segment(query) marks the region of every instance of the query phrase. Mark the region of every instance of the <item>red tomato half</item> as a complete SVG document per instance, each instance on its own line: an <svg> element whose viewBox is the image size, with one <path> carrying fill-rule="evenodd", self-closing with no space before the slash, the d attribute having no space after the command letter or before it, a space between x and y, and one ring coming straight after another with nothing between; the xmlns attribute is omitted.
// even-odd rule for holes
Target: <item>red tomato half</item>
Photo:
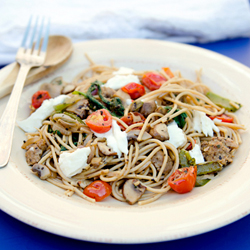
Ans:
<svg viewBox="0 0 250 250"><path fill-rule="evenodd" d="M217 119L223 121L221 122L233 123L233 117L231 117L225 114L220 114L222 115L214 116L213 116L208 117L212 120Z"/></svg>
<svg viewBox="0 0 250 250"><path fill-rule="evenodd" d="M142 82L148 89L152 91L160 88L163 83L167 81L167 79L161 75L157 73L151 72L147 72L149 73L145 73L142 78Z"/></svg>
<svg viewBox="0 0 250 250"><path fill-rule="evenodd" d="M181 194L189 192L192 190L195 184L196 180L197 170L197 166L194 167L192 166L189 167L177 169L169 178L168 181L169 186L176 192Z"/></svg>
<svg viewBox="0 0 250 250"><path fill-rule="evenodd" d="M143 85L136 83L132 82L128 84L121 88L121 90L129 94L131 98L132 99L134 100L144 95L145 93L145 89Z"/></svg>
<svg viewBox="0 0 250 250"><path fill-rule="evenodd" d="M51 97L48 91L42 90L40 90L33 94L32 99L32 106L37 109L38 108L42 105L43 101L47 99L50 99Z"/></svg>
<svg viewBox="0 0 250 250"><path fill-rule="evenodd" d="M104 109L101 109L94 112L90 115L87 117L86 122L87 126L92 130L97 133L105 133L109 131L111 129L112 125L112 117L108 110Z"/></svg>
<svg viewBox="0 0 250 250"><path fill-rule="evenodd" d="M96 181L95 181L90 184L84 189L83 193L87 196L95 199L97 202L102 200L110 195L112 191L112 187L107 183L103 181L99 180L98 180Z"/></svg>

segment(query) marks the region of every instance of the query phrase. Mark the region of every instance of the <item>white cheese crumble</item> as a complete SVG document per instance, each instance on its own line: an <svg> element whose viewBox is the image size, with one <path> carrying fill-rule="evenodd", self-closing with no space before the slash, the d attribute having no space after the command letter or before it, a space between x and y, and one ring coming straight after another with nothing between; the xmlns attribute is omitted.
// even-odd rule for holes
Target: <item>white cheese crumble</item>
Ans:
<svg viewBox="0 0 250 250"><path fill-rule="evenodd" d="M132 75L115 75L115 76L109 79L103 86L112 88L116 90L120 89L121 88L129 83L134 82L140 84L140 80L139 80L138 76Z"/></svg>
<svg viewBox="0 0 250 250"><path fill-rule="evenodd" d="M185 144L187 140L185 135L182 129L180 129L175 121L173 121L167 126L168 128L169 138L170 139L165 142L168 142L175 146L177 148Z"/></svg>
<svg viewBox="0 0 250 250"><path fill-rule="evenodd" d="M66 151L60 154L59 161L59 166L65 176L70 177L82 172L83 169L88 165L87 162L88 157L90 153L91 152L90 147L85 147L83 148L77 148L74 152L70 152L72 153Z"/></svg>
<svg viewBox="0 0 250 250"><path fill-rule="evenodd" d="M200 146L197 144L195 144L195 147L191 150L189 152L190 156L195 159L195 163L197 164L206 162L204 160L204 158L200 149Z"/></svg>
<svg viewBox="0 0 250 250"><path fill-rule="evenodd" d="M113 75L125 75L132 74L134 71L134 69L129 68L125 67L121 67L117 70L119 71L115 71L114 70Z"/></svg>
<svg viewBox="0 0 250 250"><path fill-rule="evenodd" d="M60 95L60 96L46 100L44 100L41 106L33 113L26 119L22 121L17 121L18 126L26 132L36 132L38 127L39 129L42 125L43 120L44 120L51 115L51 114L54 110L54 106L61 104L65 101L65 99L69 98L69 96L65 95Z"/></svg>
<svg viewBox="0 0 250 250"><path fill-rule="evenodd" d="M126 102L127 105L129 105L134 101L131 99L127 99Z"/></svg>
<svg viewBox="0 0 250 250"><path fill-rule="evenodd" d="M127 156L128 152L128 145L127 134L125 131L121 131L120 127L119 126L115 120L112 120L112 127L108 132L104 133L97 133L93 131L95 135L96 136L102 138L106 138L107 144L113 151L117 153L118 157L120 158L122 153L126 154Z"/></svg>
<svg viewBox="0 0 250 250"><path fill-rule="evenodd" d="M209 117L208 118L204 112L202 112L194 110L193 112L194 114L193 125L193 129L198 132L200 133L203 132L205 136L213 136L213 129L215 132L219 132L219 128L214 124L213 119L212 121Z"/></svg>

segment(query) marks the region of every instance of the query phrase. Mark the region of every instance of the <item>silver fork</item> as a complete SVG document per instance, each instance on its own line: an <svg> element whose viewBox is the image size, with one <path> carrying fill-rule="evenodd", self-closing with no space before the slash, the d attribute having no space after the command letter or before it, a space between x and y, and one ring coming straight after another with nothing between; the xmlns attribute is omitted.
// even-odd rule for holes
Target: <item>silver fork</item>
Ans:
<svg viewBox="0 0 250 250"><path fill-rule="evenodd" d="M38 34L37 42L35 44L34 42L38 24L38 19L37 17L35 23L32 33L31 28L32 17L31 17L27 26L23 40L21 46L18 50L16 57L16 61L20 64L20 69L14 86L10 97L6 107L2 116L0 120L0 168L7 165L9 160L12 144L15 124L16 116L19 102L23 87L29 70L33 67L41 66L45 60L47 46L49 34L49 26L50 24L49 19L44 32L44 18L42 19L40 27ZM26 47L28 40L29 33L31 34L30 43ZM43 32L44 33L43 40L42 37Z"/></svg>

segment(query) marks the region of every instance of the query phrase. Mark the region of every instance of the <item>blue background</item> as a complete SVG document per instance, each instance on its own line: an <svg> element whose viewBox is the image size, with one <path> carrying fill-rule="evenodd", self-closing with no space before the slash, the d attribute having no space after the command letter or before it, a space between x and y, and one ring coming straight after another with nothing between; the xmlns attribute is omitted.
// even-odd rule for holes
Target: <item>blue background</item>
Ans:
<svg viewBox="0 0 250 250"><path fill-rule="evenodd" d="M86 242L67 238L51 234L32 227L21 222L1 211L0 212L0 249L62 249L73 249L96 250L98 249L111 250L119 248L119 250L127 249L134 250L169 249L173 250L183 249L187 250L192 249L207 250L228 249L226 250L237 249L250 249L250 215L247 216L240 220L229 225L213 231L196 236L183 239L166 242L148 244L116 245ZM250 67L250 39L246 38L237 39L205 44L193 44L196 46L208 49L212 51L220 53L233 59Z"/></svg>

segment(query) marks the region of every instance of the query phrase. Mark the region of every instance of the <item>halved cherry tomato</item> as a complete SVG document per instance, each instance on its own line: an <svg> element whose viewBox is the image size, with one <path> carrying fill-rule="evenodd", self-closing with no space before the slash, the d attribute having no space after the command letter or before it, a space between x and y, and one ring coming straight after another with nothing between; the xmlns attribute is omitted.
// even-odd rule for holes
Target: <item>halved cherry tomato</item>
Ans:
<svg viewBox="0 0 250 250"><path fill-rule="evenodd" d="M105 133L109 131L111 129L112 125L112 117L108 110L104 109L101 109L94 112L90 115L87 117L86 122L90 129L97 133Z"/></svg>
<svg viewBox="0 0 250 250"><path fill-rule="evenodd" d="M169 67L164 67L162 68L167 75L171 78L175 77L174 76L174 75L170 69Z"/></svg>
<svg viewBox="0 0 250 250"><path fill-rule="evenodd" d="M225 114L220 114L222 115L214 116L209 116L209 118L213 120L216 119L223 121L221 122L233 123L233 117L231 117Z"/></svg>
<svg viewBox="0 0 250 250"><path fill-rule="evenodd" d="M129 83L121 88L122 90L123 91L129 94L131 98L132 99L134 100L144 95L145 93L145 89L143 85L133 82Z"/></svg>
<svg viewBox="0 0 250 250"><path fill-rule="evenodd" d="M195 184L196 180L197 170L197 166L194 167L192 166L188 167L182 168L176 170L168 179L168 183L171 188L176 192L181 194L189 192L192 190Z"/></svg>
<svg viewBox="0 0 250 250"><path fill-rule="evenodd" d="M163 83L167 81L167 79L161 75L157 73L152 72L148 72L144 74L142 78L142 82L148 89L152 91L160 88Z"/></svg>
<svg viewBox="0 0 250 250"><path fill-rule="evenodd" d="M102 200L110 195L112 191L112 187L107 183L103 181L99 180L98 180L96 181L95 181L90 184L84 189L83 193L87 196L95 199L97 202Z"/></svg>
<svg viewBox="0 0 250 250"><path fill-rule="evenodd" d="M146 120L144 116L138 112L131 112L126 116L124 116L120 119L129 126L136 123L144 123L145 121ZM120 126L122 130L126 130L125 129L120 123L119 126ZM136 129L141 129L140 127L136 127ZM136 120L135 122L134 117L135 115Z"/></svg>
<svg viewBox="0 0 250 250"><path fill-rule="evenodd" d="M37 109L38 108L42 105L43 101L47 99L50 99L51 97L48 91L42 90L40 90L33 94L32 99L32 106Z"/></svg>

